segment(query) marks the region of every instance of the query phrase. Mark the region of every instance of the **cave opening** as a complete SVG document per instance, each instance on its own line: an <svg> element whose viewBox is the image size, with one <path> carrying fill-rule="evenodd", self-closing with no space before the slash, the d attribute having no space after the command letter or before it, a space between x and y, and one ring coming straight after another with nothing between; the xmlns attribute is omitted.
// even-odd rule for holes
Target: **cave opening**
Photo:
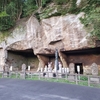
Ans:
<svg viewBox="0 0 100 100"><path fill-rule="evenodd" d="M81 63L75 63L75 67L74 65L75 69L75 73L79 74L77 73L82 74L83 74L83 64ZM78 71L78 67L76 66L79 66L79 73Z"/></svg>
<svg viewBox="0 0 100 100"><path fill-rule="evenodd" d="M38 63L39 63L38 59L36 55L34 55L33 50L34 49L27 49L25 50L8 50L8 54L6 63L7 63L9 67L12 66L13 66L13 70L21 70L21 67L23 63L26 64L27 68L26 66L26 71L28 67L29 66L32 68L30 69L36 71L38 67Z"/></svg>
<svg viewBox="0 0 100 100"><path fill-rule="evenodd" d="M52 68L53 69L54 69L55 63L55 53L51 53L53 54L38 54L42 59L42 60L44 63L45 65L42 67L44 68L46 64L47 68L48 67L48 63L52 62L52 66L51 64ZM58 61L60 61L59 54L58 56Z"/></svg>
<svg viewBox="0 0 100 100"><path fill-rule="evenodd" d="M65 53L67 55L73 54L74 55L78 55L91 54L98 54L96 55L100 54L100 47L96 47L94 48L85 48L73 50L70 50L66 51L68 50L64 51L62 50L61 52Z"/></svg>
<svg viewBox="0 0 100 100"><path fill-rule="evenodd" d="M63 52L66 57L65 61L66 60L67 63L68 61L68 64L72 63L76 64L75 65L74 69L75 67L75 73L78 73L77 70L77 66L81 66L80 67L81 72L80 73L83 74L84 70L84 68L88 68L86 69L90 68L90 67L93 63L97 63L95 64L100 65L100 60L99 62L100 56L100 47L97 47L93 48L86 48L74 50L64 51L60 51L62 52L62 54ZM84 63L84 67L83 65Z"/></svg>

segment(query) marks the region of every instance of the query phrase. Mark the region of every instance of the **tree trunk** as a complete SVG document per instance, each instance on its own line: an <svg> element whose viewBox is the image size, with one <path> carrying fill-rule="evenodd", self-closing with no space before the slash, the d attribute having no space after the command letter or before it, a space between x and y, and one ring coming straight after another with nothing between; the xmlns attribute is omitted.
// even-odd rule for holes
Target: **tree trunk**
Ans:
<svg viewBox="0 0 100 100"><path fill-rule="evenodd" d="M20 17L22 13L22 6L21 6L19 15L18 16L17 20L20 20Z"/></svg>

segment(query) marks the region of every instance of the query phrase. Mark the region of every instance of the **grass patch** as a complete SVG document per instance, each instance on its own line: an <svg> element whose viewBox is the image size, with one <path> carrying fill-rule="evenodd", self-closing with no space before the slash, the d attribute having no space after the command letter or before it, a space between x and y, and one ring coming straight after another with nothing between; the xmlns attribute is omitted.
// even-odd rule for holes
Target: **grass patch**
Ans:
<svg viewBox="0 0 100 100"><path fill-rule="evenodd" d="M0 78L2 78L2 73L0 73Z"/></svg>
<svg viewBox="0 0 100 100"><path fill-rule="evenodd" d="M84 86L88 86L88 82L87 81L85 82L78 82L78 85Z"/></svg>
<svg viewBox="0 0 100 100"><path fill-rule="evenodd" d="M93 83L89 85L92 87L100 88L100 84L97 84Z"/></svg>
<svg viewBox="0 0 100 100"><path fill-rule="evenodd" d="M39 77L36 75L26 75L25 79L30 80L39 80Z"/></svg>
<svg viewBox="0 0 100 100"><path fill-rule="evenodd" d="M11 78L20 78L20 74L16 74L14 73L9 76Z"/></svg>
<svg viewBox="0 0 100 100"><path fill-rule="evenodd" d="M80 76L80 80L87 81L88 81L88 77L84 76Z"/></svg>

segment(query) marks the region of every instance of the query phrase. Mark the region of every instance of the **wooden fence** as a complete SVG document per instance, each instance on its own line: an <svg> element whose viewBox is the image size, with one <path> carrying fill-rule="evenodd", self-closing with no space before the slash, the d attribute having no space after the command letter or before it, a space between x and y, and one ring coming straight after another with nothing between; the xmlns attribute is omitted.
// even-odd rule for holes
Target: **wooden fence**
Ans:
<svg viewBox="0 0 100 100"><path fill-rule="evenodd" d="M80 85L92 86L96 87L100 87L100 76L87 75L79 74L73 74L61 73L55 72L57 73L51 72L44 72L46 73L42 72L37 72L27 71L23 72L19 71L6 72L2 72L1 70L0 74L0 78L16 78L25 79L42 80L55 81L68 83Z"/></svg>

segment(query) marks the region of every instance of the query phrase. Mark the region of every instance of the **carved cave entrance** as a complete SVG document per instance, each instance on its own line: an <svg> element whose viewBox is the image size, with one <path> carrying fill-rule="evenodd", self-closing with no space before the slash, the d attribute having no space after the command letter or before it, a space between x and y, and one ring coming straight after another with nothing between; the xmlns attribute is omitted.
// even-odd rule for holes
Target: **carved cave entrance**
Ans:
<svg viewBox="0 0 100 100"><path fill-rule="evenodd" d="M13 66L13 70L21 70L21 66L24 62L26 65L28 69L28 66L31 66L31 70L36 71L38 67L38 63L39 63L37 56L35 55L34 54L32 49L27 49L25 50L8 50L8 55L7 60L6 64L7 63L9 67L12 66Z"/></svg>
<svg viewBox="0 0 100 100"><path fill-rule="evenodd" d="M49 61L44 64L48 66L48 63L49 62L52 62L52 67L53 69L55 59L55 55L53 54L43 54L44 57L48 58L48 60Z"/></svg>
<svg viewBox="0 0 100 100"><path fill-rule="evenodd" d="M44 68L46 64L48 67L48 62L52 62L52 70L54 68L55 60L55 54L38 54L41 59L40 61L44 63L42 67ZM60 61L60 58L58 56L58 61Z"/></svg>
<svg viewBox="0 0 100 100"><path fill-rule="evenodd" d="M66 51L62 51L63 54L66 55L66 62L67 60L69 66L70 63L74 63L75 73L79 73L77 71L77 66L80 66L80 72L81 70L80 74L83 74L84 70L84 68L90 68L90 67L93 63L97 63L95 64L100 65L100 47L96 47L94 48L81 49Z"/></svg>

